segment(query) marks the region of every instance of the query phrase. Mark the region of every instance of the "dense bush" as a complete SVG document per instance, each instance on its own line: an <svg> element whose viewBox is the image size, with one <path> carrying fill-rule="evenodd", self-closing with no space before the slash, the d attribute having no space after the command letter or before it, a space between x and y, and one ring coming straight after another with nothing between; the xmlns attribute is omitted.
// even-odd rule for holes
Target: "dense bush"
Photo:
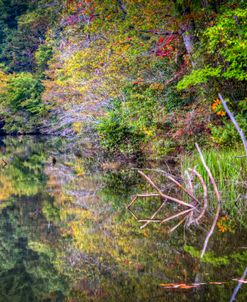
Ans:
<svg viewBox="0 0 247 302"><path fill-rule="evenodd" d="M209 83L210 84L206 87L212 91L219 89L219 86L223 86L227 96L233 96L234 85L238 87L237 90L241 89L244 94L246 90L246 85L242 87L242 81L247 81L247 75L246 71L247 65L246 38L246 33L247 29L246 22L247 12L246 8L238 8L234 9L230 9L225 9L222 13L218 15L212 26L210 26L203 31L201 42L197 46L197 50L194 55L194 59L196 63L196 68L192 70L190 74L185 76L177 85L178 89L184 89L194 85L205 83Z"/></svg>
<svg viewBox="0 0 247 302"><path fill-rule="evenodd" d="M39 71L43 72L48 66L48 62L51 58L53 53L51 47L45 44L41 44L35 53L35 58L37 66Z"/></svg>
<svg viewBox="0 0 247 302"><path fill-rule="evenodd" d="M40 80L35 78L32 74L28 73L18 73L20 74L6 75L7 79L4 87L0 91L1 119L5 122L4 130L9 133L35 132L38 128L40 124L40 118L45 115L46 110L45 106L41 100L41 94L43 91L43 86Z"/></svg>
<svg viewBox="0 0 247 302"><path fill-rule="evenodd" d="M119 99L111 103L109 109L107 116L100 119L97 129L103 146L113 151L119 150L125 153L127 152L131 153L139 151L144 143L146 143L152 138L155 133L156 123L156 113L158 110L158 104L156 101L155 96L151 89L148 89L142 86L140 87L130 86L125 89L125 93L123 99Z"/></svg>

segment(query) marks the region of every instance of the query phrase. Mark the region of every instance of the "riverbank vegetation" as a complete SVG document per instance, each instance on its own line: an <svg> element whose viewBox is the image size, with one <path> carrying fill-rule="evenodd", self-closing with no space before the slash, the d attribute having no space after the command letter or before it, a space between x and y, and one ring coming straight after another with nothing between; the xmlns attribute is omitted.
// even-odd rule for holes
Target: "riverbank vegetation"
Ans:
<svg viewBox="0 0 247 302"><path fill-rule="evenodd" d="M169 156L183 161L183 169L198 162L193 154L197 143L205 149L207 161L218 180L220 191L225 187L225 180L229 178L235 183L229 187L230 200L225 209L229 209L238 197L235 185L240 182L245 186L246 171L244 159L234 159L236 155L243 155L240 148L241 140L217 94L222 94L244 133L247 131L246 69L247 65L246 38L247 27L246 23L247 11L245 2L232 0L218 1L190 1L182 0L166 1L122 0L110 1L87 0L25 1L13 0L9 1L1 0L0 5L0 120L1 134L52 134L76 137L77 141L82 140L85 131L97 140L97 147L112 155L136 158L141 155L148 159L162 160Z"/></svg>
<svg viewBox="0 0 247 302"><path fill-rule="evenodd" d="M1 81L0 94L2 131L6 133L23 133L38 132L46 126L49 133L56 127L56 123L61 122L61 129L70 128L75 132L83 131L87 119L93 120L94 131L98 132L101 146L111 152L116 153L131 154L141 152L149 156L158 157L193 150L195 142L200 142L209 147L236 145L240 139L218 99L218 91L223 94L242 128L246 131L246 117L247 113L246 96L246 4L242 1L121 1L58 0L54 1L2 1L0 19L2 26L0 40ZM78 107L76 117L73 109L74 105Z"/></svg>
<svg viewBox="0 0 247 302"><path fill-rule="evenodd" d="M0 301L7 301L162 301L224 301L235 300L237 293L239 301L247 301L247 292L239 289L246 281L247 243L247 161L240 135L231 119L232 114L247 138L247 21L247 2L241 0L0 0L0 261ZM221 99L221 94L230 110L230 115ZM187 290L199 287L204 290ZM125 208L130 202L129 211Z"/></svg>

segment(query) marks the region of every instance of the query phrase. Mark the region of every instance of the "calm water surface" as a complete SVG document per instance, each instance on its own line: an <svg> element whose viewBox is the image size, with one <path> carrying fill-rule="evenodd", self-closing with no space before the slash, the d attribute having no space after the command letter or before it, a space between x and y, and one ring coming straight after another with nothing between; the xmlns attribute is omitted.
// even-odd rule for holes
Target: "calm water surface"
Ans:
<svg viewBox="0 0 247 302"><path fill-rule="evenodd" d="M247 301L247 284L240 284L233 279L242 277L247 265L247 236L246 227L232 224L225 233L216 230L210 242L208 252L202 262L198 256L208 227L206 223L197 230L185 230L181 228L168 236L167 231L173 224L163 226L151 225L140 231L140 225L125 208L133 195L148 190L147 186L138 176L135 170L126 164L120 165L106 163L96 152L88 151L86 146L82 146L74 153L69 143L58 139L32 138L27 137L15 138L8 137L2 140L0 146L0 289L0 301L7 302L66 301L70 302L89 301L109 302L172 301ZM159 200L147 200L146 204L137 203L134 210L141 217L147 217L159 204ZM206 283L196 288L186 288L166 289L159 284L180 283L189 285L193 283ZM225 282L222 284L208 284L211 282ZM171 207L163 210L170 213ZM142 163L144 167L150 164Z"/></svg>

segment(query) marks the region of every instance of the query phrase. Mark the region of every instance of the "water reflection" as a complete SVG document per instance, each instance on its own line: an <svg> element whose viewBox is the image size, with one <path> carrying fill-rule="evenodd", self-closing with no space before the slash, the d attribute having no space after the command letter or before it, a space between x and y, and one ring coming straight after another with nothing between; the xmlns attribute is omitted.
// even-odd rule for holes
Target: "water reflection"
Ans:
<svg viewBox="0 0 247 302"><path fill-rule="evenodd" d="M67 142L56 139L42 139L26 137L18 138L4 138L1 147L0 163L8 163L0 169L0 207L1 211L0 228L0 301L74 301L104 301L111 302L120 301L229 301L237 283L231 279L240 277L247 264L246 229L236 229L234 233L216 233L210 244L210 250L202 263L198 260L199 250L203 239L200 233L179 230L170 237L166 234L166 230L153 225L141 230L138 224L125 209L131 195L144 190L145 185L134 170L119 166L112 167L108 166L89 152L84 150L84 145L75 155ZM170 290L160 287L160 283L207 283L213 281L228 281L221 285L204 285L194 289L180 289ZM146 214L158 206L155 200L145 205L139 205L139 210ZM238 292L236 301L247 301L246 284Z"/></svg>

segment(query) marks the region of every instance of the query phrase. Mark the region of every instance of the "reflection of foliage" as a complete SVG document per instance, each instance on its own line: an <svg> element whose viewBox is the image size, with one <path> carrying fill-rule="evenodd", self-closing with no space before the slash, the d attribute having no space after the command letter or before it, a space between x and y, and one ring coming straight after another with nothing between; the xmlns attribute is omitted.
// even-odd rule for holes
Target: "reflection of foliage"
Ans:
<svg viewBox="0 0 247 302"><path fill-rule="evenodd" d="M48 245L41 242L33 241L34 239L39 240L42 235L42 225L43 219L41 216L37 221L41 227L34 231L32 220L30 220L30 213L37 205L27 201L14 206L5 208L1 216L0 224L1 224L0 232L1 250L0 248L1 268L0 278L1 282L1 300L4 296L6 301L40 301L44 298L54 294L61 295L66 289L66 283L63 277L58 272L55 266L55 254ZM26 218L22 222L22 214Z"/></svg>
<svg viewBox="0 0 247 302"><path fill-rule="evenodd" d="M176 233L170 239L162 228L156 229L149 227L141 231L136 223L125 209L129 196L143 189L144 185L136 176L135 170L123 169L99 173L98 169L92 168L93 173L83 166L83 174L76 168L82 161L67 153L58 158L55 166L48 162L49 153L61 147L56 140L50 145L45 141L40 140L7 138L1 157L8 161L8 165L1 172L2 181L10 180L12 188L21 188L16 183L26 182L23 190L18 189L18 197L13 193L4 195L11 205L4 202L5 206L1 213L0 226L0 300L12 302L32 301L69 301L84 302L101 301L118 302L145 300L157 295L162 296L160 301L164 300L164 291L157 289L157 284L171 282L193 282L198 270L198 264L196 252L193 261L183 250L184 241L180 233ZM240 251L232 252L232 248L247 240L236 227L236 234L220 233L219 236L229 236L228 240L224 240L225 237L215 238L211 241L215 246L208 262L203 262L202 278L214 280L215 275L219 278L235 277L246 261L246 253ZM220 296L222 302L228 292L222 287L216 290L210 288L204 293L193 293L194 301L201 301ZM181 299L187 300L187 295L181 292ZM195 236L193 245L197 247L198 237ZM46 160L46 167L44 176L44 164ZM220 252L227 256L219 256ZM28 189L28 183L32 188Z"/></svg>
<svg viewBox="0 0 247 302"><path fill-rule="evenodd" d="M101 197L109 203L110 202L113 208L118 210L125 207L127 201L133 193L133 192L140 181L140 179L135 170L130 170L122 169L118 171L111 171L104 173L102 179L104 186L100 192Z"/></svg>
<svg viewBox="0 0 247 302"><path fill-rule="evenodd" d="M47 221L51 221L55 223L59 222L60 220L60 212L58 208L54 206L55 205L50 202L46 201L43 202L42 212L45 217L46 217Z"/></svg>
<svg viewBox="0 0 247 302"><path fill-rule="evenodd" d="M240 252L232 251L231 253L224 256L218 256L213 252L206 252L204 257L200 260L201 262L210 264L214 267L222 267L220 266L227 267L233 269L234 269L236 265L238 274L241 274L241 271L245 270L247 258L247 251L244 250ZM190 254L192 257L200 259L200 251L193 247L188 245L184 245L184 251Z"/></svg>
<svg viewBox="0 0 247 302"><path fill-rule="evenodd" d="M21 139L17 142L11 138L7 138L4 143L8 145L7 146L5 152L0 155L0 158L5 160L8 163L0 175L0 179L1 185L4 189L4 199L8 199L7 198L12 195L23 195L30 196L35 194L41 189L42 185L42 181L44 181L44 177L42 174L43 169L44 161L46 157L40 149L39 151L40 145L39 144L33 145L31 148L31 145L23 147L23 143L28 142L28 139ZM22 148L17 145L21 142Z"/></svg>
<svg viewBox="0 0 247 302"><path fill-rule="evenodd" d="M178 246L182 247L181 234L177 234L169 240L164 235L164 230L154 230L150 227L143 230L138 230L138 225L123 209L129 196L142 185L135 176L135 169L130 172L123 169L119 170L109 171L102 176L94 178L90 175L91 186L89 187L90 182L85 182L85 176L78 182L81 189L84 182L88 192L95 187L94 182L98 184L103 183L103 187L94 198L90 198L90 202L87 209L83 209L74 202L65 204L62 211L66 233L70 233L71 245L76 255L74 259L77 273L82 279L71 293L70 297L78 301L90 301L93 294L100 301L115 301L117 295L119 301L125 301L131 292L131 301L147 298L150 293L161 282L174 280L184 282L183 270L185 266L190 272L191 267L186 267L192 263L181 259L175 251L182 254L182 250ZM235 261L231 261L226 257L221 257L213 253L208 254L204 263L210 272L210 281L214 280L215 266L219 269L224 268L229 264L231 276L235 270L234 265ZM159 272L158 278L152 271ZM83 258L83 262L76 260ZM197 258L196 252L193 257ZM217 292L213 294L217 296Z"/></svg>
<svg viewBox="0 0 247 302"><path fill-rule="evenodd" d="M201 261L207 263L209 263L216 267L218 267L224 265L228 265L230 260L229 260L227 256L221 257L219 257L215 256L213 252L206 252L204 256ZM189 253L192 257L199 258L201 253L200 251L191 246L187 246L187 244L184 248L185 251Z"/></svg>
<svg viewBox="0 0 247 302"><path fill-rule="evenodd" d="M4 299L4 301L40 301L52 299L52 297L62 296L67 287L66 283L66 279L59 271L59 260L60 258L58 249L53 247L51 243L56 234L56 230L52 224L55 219L59 216L58 209L53 207L51 199L43 190L46 178L43 174L44 162L47 156L44 152L45 144L40 141L36 141L26 137L18 139L10 138L6 138L2 150L1 158L6 160L7 164L3 170L1 170L0 179L4 192L1 189L2 209L0 223L0 257L1 261L0 268L1 290L0 299Z"/></svg>
<svg viewBox="0 0 247 302"><path fill-rule="evenodd" d="M225 232L230 232L234 233L235 231L236 225L233 219L231 219L227 216L224 216L220 218L217 223L217 226L220 232L224 233Z"/></svg>

